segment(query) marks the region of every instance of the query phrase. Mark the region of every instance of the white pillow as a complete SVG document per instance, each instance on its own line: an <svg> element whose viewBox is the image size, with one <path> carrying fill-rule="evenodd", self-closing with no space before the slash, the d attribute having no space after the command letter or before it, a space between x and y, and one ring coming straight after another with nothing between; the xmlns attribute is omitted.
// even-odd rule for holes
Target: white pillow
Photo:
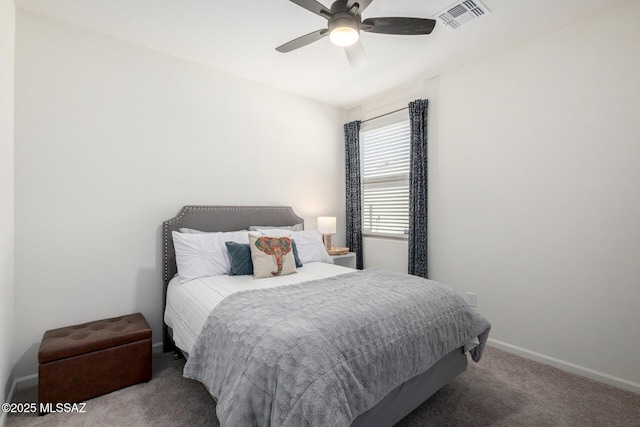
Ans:
<svg viewBox="0 0 640 427"><path fill-rule="evenodd" d="M302 264L305 264L309 262L318 262L333 263L333 260L327 252L322 241L322 234L317 230L290 231L286 230L272 230L260 229L259 232L273 236L282 237L291 236L295 241L299 259Z"/></svg>
<svg viewBox="0 0 640 427"><path fill-rule="evenodd" d="M183 233L172 231L178 274L182 283L198 278L203 277L228 274L230 270L230 261L225 241L249 244L248 231L193 233Z"/></svg>
<svg viewBox="0 0 640 427"><path fill-rule="evenodd" d="M200 234L207 233L207 232L199 230L187 228L179 228L179 230L177 230L181 233L190 234Z"/></svg>
<svg viewBox="0 0 640 427"><path fill-rule="evenodd" d="M303 229L303 225L304 224L301 223L290 226L250 226L247 228L251 231L256 231L261 229L264 230L280 229L281 230L302 231Z"/></svg>
<svg viewBox="0 0 640 427"><path fill-rule="evenodd" d="M204 231L188 228L179 228L178 232L186 234L205 234L222 233L225 235L236 235L241 236L243 232L244 233L248 233L248 230L243 230L228 232L219 232L213 231L215 232Z"/></svg>
<svg viewBox="0 0 640 427"><path fill-rule="evenodd" d="M242 231L220 232L216 234L222 234L222 237L225 242L230 241L240 243L249 244L249 230L240 230Z"/></svg>

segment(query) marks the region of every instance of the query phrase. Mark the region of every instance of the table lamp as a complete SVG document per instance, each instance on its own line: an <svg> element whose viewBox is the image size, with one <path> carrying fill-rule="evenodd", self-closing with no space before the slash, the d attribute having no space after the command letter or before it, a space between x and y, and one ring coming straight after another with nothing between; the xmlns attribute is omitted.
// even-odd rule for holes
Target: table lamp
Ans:
<svg viewBox="0 0 640 427"><path fill-rule="evenodd" d="M336 233L336 217L317 217L317 226L318 230L322 233L323 237L323 241L327 250L332 249L331 239L331 235Z"/></svg>

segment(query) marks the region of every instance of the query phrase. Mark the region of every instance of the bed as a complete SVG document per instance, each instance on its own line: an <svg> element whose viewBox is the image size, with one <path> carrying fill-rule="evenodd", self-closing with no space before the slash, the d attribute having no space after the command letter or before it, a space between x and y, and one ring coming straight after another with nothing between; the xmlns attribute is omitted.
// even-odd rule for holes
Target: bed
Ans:
<svg viewBox="0 0 640 427"><path fill-rule="evenodd" d="M272 285L272 279L254 279L250 276L237 276L235 282L225 275L200 278L182 284L179 279L173 233L187 229L205 232L221 232L274 227L304 228L304 220L287 206L184 206L175 218L163 222L162 232L165 323L163 333L165 351L180 350L188 358L184 375L202 382L217 402L217 413L222 425L324 425L391 426L408 414L456 376L466 370L468 353L476 362L480 359L490 327L488 322L445 286L412 276L374 269L358 271L319 262L307 262L292 275L281 277L287 283ZM450 300L455 307L444 306L427 315L417 302L426 291L436 306ZM197 289L194 297L179 294L187 288ZM426 324L435 325L433 334L423 334Z"/></svg>

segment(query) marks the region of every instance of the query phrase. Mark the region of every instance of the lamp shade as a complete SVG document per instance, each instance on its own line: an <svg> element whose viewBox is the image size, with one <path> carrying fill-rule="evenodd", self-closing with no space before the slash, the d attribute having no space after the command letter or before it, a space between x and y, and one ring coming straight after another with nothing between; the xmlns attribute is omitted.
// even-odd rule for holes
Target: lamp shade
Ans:
<svg viewBox="0 0 640 427"><path fill-rule="evenodd" d="M317 227L319 231L323 234L336 234L336 217L317 217Z"/></svg>

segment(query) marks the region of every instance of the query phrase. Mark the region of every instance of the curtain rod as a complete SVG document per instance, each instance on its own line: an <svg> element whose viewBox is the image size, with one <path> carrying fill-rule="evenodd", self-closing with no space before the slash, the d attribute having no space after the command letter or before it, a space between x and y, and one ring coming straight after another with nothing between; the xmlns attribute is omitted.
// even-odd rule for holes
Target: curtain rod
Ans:
<svg viewBox="0 0 640 427"><path fill-rule="evenodd" d="M398 112L409 108L410 107L405 107L386 113L382 114L366 120L365 120L360 123L365 123L382 117Z"/></svg>

